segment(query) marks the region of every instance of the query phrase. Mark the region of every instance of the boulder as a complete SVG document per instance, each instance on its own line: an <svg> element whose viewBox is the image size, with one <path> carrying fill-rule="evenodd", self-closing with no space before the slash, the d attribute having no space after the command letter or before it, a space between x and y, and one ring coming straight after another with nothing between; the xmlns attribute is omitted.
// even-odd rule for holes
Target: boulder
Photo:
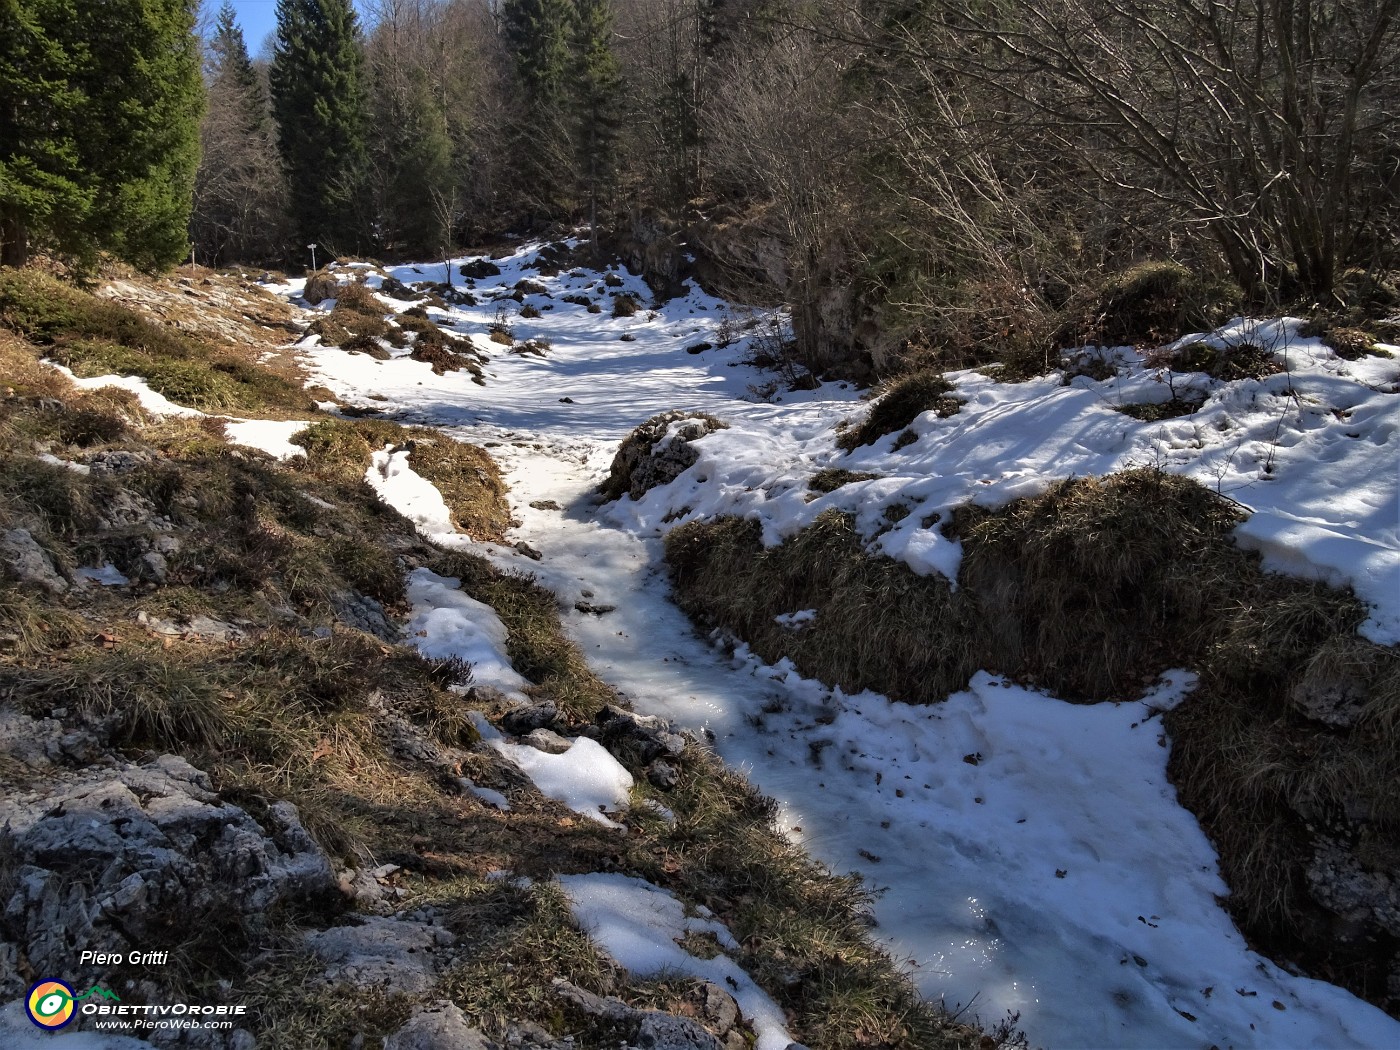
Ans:
<svg viewBox="0 0 1400 1050"><path fill-rule="evenodd" d="M610 501L626 495L638 500L653 488L671 483L698 460L698 452L690 443L729 425L705 413L672 411L653 416L631 433L620 446L611 466L609 476L599 490Z"/></svg>
<svg viewBox="0 0 1400 1050"><path fill-rule="evenodd" d="M271 804L261 822L215 794L206 775L178 756L162 755L137 764L114 759L111 765L74 770L49 768L41 785L0 796L0 821L11 857L12 889L0 905L0 939L16 945L29 972L66 974L80 982L101 979L101 972L77 969L75 946L102 952L128 952L187 933L194 916L256 929L275 906L321 898L333 888L331 866L299 821L295 807L285 802ZM23 988L4 986L0 995L18 993ZM53 743L63 751L63 736Z"/></svg>
<svg viewBox="0 0 1400 1050"><path fill-rule="evenodd" d="M21 583L39 588L51 594L60 594L69 590L69 583L57 569L48 553L41 547L28 530L17 527L0 534L0 559L9 575Z"/></svg>

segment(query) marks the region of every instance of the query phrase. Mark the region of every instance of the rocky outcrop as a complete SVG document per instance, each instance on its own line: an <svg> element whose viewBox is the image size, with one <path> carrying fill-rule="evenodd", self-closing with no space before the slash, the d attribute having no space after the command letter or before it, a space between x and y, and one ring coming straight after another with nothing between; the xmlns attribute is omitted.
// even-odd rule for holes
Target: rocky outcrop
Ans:
<svg viewBox="0 0 1400 1050"><path fill-rule="evenodd" d="M654 416L638 427L624 440L613 461L608 478L600 489L609 501L627 495L638 500L652 488L671 483L698 460L698 453L690 443L717 430L727 429L727 424L709 414L673 411Z"/></svg>
<svg viewBox="0 0 1400 1050"><path fill-rule="evenodd" d="M194 923L225 923L246 929L260 927L267 912L280 905L309 902L333 890L330 862L308 835L290 802L272 803L260 821L215 794L206 775L178 756L162 755L137 764L106 756L106 763L73 770L53 763L93 755L96 738L6 711L0 769L19 767L37 775L0 799L0 828L4 828L0 860L8 892L0 907L0 938L10 950L0 953L0 996L19 994L25 984L19 973L61 973L79 981L101 977L78 966L79 949L122 954L189 938Z"/></svg>
<svg viewBox="0 0 1400 1050"><path fill-rule="evenodd" d="M306 946L328 967L321 979L327 983L344 984L363 989L380 989L393 994L418 994L428 991L435 984L443 952L455 942L455 937L441 926L386 917L368 916L359 919L357 923L308 933L304 939Z"/></svg>
<svg viewBox="0 0 1400 1050"><path fill-rule="evenodd" d="M68 590L70 584L57 569L48 553L41 547L28 530L17 527L0 534L0 559L8 575L23 584L39 588L51 594L62 594Z"/></svg>

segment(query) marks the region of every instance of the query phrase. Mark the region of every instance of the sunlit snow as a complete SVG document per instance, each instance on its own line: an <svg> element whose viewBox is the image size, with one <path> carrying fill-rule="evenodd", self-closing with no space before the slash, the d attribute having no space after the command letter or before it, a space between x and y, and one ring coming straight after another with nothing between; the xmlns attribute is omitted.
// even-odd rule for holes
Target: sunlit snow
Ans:
<svg viewBox="0 0 1400 1050"><path fill-rule="evenodd" d="M301 348L315 380L351 402L488 446L507 471L519 538L543 553L538 563L508 548L472 545L501 565L534 573L560 596L568 627L596 668L640 709L713 734L718 751L779 801L781 825L837 870L861 870L878 890L875 934L905 959L924 994L993 1021L1013 1009L1034 1044L1052 1047L1400 1046L1400 1023L1336 987L1288 974L1250 951L1215 898L1225 893L1210 845L1164 776L1170 745L1156 715L1190 687L1189 675L1173 675L1148 696L1090 706L1074 706L982 674L944 704L914 708L871 694L847 696L701 639L667 597L659 538L678 521L736 512L757 518L773 543L831 507L855 513L872 545L924 572L956 573L960 551L939 532L935 518L968 499L991 506L1040 491L1057 479L1151 465L1190 476L1252 511L1238 538L1264 552L1266 566L1351 584L1374 609L1365 631L1382 643L1400 640L1400 521L1396 469L1400 365L1382 357L1345 362L1291 322L1239 323L1207 337L1220 342L1250 340L1272 350L1283 373L1224 385L1202 376L1170 377L1209 396L1195 415L1145 424L1114 410L1120 404L1166 400L1168 377L1125 348L1115 352L1121 376L1000 384L975 371L951 375L964 408L948 419L926 413L911 426L916 440L896 452L893 435L848 455L834 447L835 423L865 412L854 391L835 384L763 402L771 376L743 364L755 317L697 291L627 319L609 316L612 291L650 299L639 278L602 290L602 273L580 269L545 278L528 266L539 246L525 246L473 289L481 305L428 312L490 355L484 389L464 372L439 376L401 351L386 362L306 341ZM593 493L622 437L650 414L675 408L709 411L732 425L696 443L700 460L671 485L603 509ZM375 458L383 497L413 512L428 533L464 545L430 495L386 452ZM501 307L518 339L547 338L553 347L544 358L514 355L485 337ZM807 501L809 477L828 466L881 475ZM524 319L513 300L487 301L525 277L550 293L524 297L542 316ZM442 264L389 270L402 281L439 279ZM739 336L731 347L686 352L723 331ZM885 509L898 502L914 510L886 532ZM616 610L598 616L572 610L581 598ZM588 295L603 312L563 302L562 294ZM789 626L801 630L805 610L791 610Z"/></svg>

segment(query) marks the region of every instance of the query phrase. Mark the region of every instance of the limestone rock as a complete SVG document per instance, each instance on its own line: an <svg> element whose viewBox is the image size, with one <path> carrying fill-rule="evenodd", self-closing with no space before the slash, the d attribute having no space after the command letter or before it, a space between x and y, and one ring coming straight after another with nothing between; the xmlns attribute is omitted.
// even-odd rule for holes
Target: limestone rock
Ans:
<svg viewBox="0 0 1400 1050"><path fill-rule="evenodd" d="M4 531L0 538L0 558L3 562L9 575L21 583L38 587L49 593L60 594L68 591L69 583L58 571L49 555L37 542L28 530L21 528Z"/></svg>
<svg viewBox="0 0 1400 1050"><path fill-rule="evenodd" d="M653 488L670 483L698 461L698 453L690 443L719 429L727 429L727 423L706 414L675 410L653 416L633 431L623 442L614 458L608 478L600 488L604 496L611 500L626 495L638 500Z"/></svg>
<svg viewBox="0 0 1400 1050"><path fill-rule="evenodd" d="M375 988L396 994L417 994L429 990L434 984L439 964L438 955L455 941L453 935L443 927L377 916L363 917L359 924L309 932L303 937L307 947L329 966L322 977L329 983L350 985L361 988Z"/></svg>
<svg viewBox="0 0 1400 1050"><path fill-rule="evenodd" d="M110 766L48 772L42 787L10 792L0 799L0 819L13 853L13 889L0 904L0 939L17 944L31 972L68 974L80 981L102 975L75 971L75 946L106 952L126 952L159 940L172 928L183 928L191 915L214 914L255 927L279 903L316 897L332 888L330 865L286 802L271 806L263 827L244 810L219 799L206 775L178 756L164 755L138 764L114 760ZM23 989L0 987L0 995Z"/></svg>
<svg viewBox="0 0 1400 1050"><path fill-rule="evenodd" d="M498 1050L497 1044L485 1038L482 1033L469 1025L460 1009L450 1002L441 1000L416 1007L409 1021L404 1026L384 1040L384 1050Z"/></svg>

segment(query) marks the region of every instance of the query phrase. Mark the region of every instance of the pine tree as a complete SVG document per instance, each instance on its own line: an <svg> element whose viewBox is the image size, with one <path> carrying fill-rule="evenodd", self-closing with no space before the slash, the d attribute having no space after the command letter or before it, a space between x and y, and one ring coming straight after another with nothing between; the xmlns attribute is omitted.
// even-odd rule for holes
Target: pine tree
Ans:
<svg viewBox="0 0 1400 1050"><path fill-rule="evenodd" d="M570 29L573 22L573 6L570 0L507 0L501 10L504 37L514 59L518 78L530 108L537 111L558 106L563 102L568 80L570 61Z"/></svg>
<svg viewBox="0 0 1400 1050"><path fill-rule="evenodd" d="M64 18L76 18L73 0L0 0L0 264L20 266L26 263L31 232L46 231L68 242L92 206L92 188L82 173L76 130L82 96L71 80L78 63L48 30Z"/></svg>
<svg viewBox="0 0 1400 1050"><path fill-rule="evenodd" d="M224 2L207 49L205 75L208 88L208 108L201 128L202 160L198 171L191 231L198 256L214 263L232 261L270 261L277 256L282 241L285 186L267 99L260 76L253 65L231 4Z"/></svg>
<svg viewBox="0 0 1400 1050"><path fill-rule="evenodd" d="M360 246L366 235L363 199L366 175L367 102L363 72L364 60L357 19L350 0L277 0L278 26L270 79L274 115L277 121L279 148L288 180L291 217L301 238L345 250Z"/></svg>
<svg viewBox="0 0 1400 1050"><path fill-rule="evenodd" d="M101 248L150 270L171 264L185 255L202 104L198 46L193 34L195 0L112 0L96 5L69 0L0 0L0 234L5 262L23 264L31 236L89 259Z"/></svg>
<svg viewBox="0 0 1400 1050"><path fill-rule="evenodd" d="M609 0L576 0L573 30L574 104L576 123L574 134L584 192L589 205L590 229L596 251L598 202L600 194L614 180L616 169L616 145L620 123L619 98L621 79L618 63L611 46L613 16Z"/></svg>
<svg viewBox="0 0 1400 1050"><path fill-rule="evenodd" d="M513 59L522 102L514 116L510 147L519 167L520 190L534 206L556 213L566 209L574 155L567 103L571 74L571 34L573 23L573 5L570 0L507 0L501 9L503 37Z"/></svg>

